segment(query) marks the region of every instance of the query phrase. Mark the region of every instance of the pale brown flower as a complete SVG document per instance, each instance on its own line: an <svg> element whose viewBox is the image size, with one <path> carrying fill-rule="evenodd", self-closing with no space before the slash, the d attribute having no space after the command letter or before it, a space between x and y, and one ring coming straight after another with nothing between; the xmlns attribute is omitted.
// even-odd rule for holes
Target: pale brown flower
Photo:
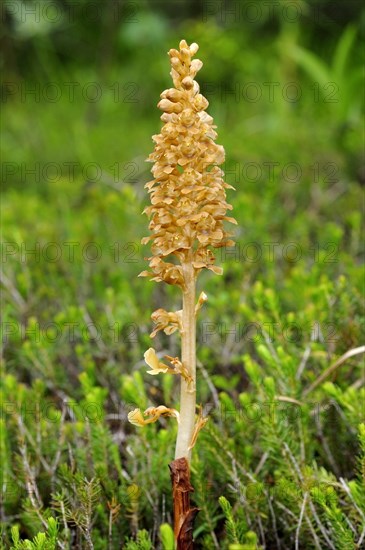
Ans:
<svg viewBox="0 0 365 550"><path fill-rule="evenodd" d="M174 312L168 312L160 307L159 309L152 313L151 317L155 325L155 329L150 335L152 338L155 337L159 330L163 330L165 334L169 335L174 333L177 329L181 331L182 325L182 310Z"/></svg>
<svg viewBox="0 0 365 550"><path fill-rule="evenodd" d="M160 373L165 373L170 372L174 373L173 369L169 368L168 366L161 362L159 360L154 349L150 348L144 353L144 357L146 364L152 369L146 372L152 375L156 375Z"/></svg>
<svg viewBox="0 0 365 550"><path fill-rule="evenodd" d="M200 94L199 85L194 79L203 64L199 59L191 60L198 50L198 45L194 43L189 46L183 39L178 50L172 48L169 52L171 63L171 74L174 86L162 92L158 106L163 112L161 119L165 123L160 134L152 136L156 147L148 160L154 163L152 170L154 179L145 185L151 195L151 204L144 211L150 218L149 228L152 234L141 241L145 244L152 240L150 264L151 272L145 270L140 275L179 286L184 289L184 276L180 266L175 263L166 262L166 257L172 255L182 264L188 257L195 269L196 275L202 268L207 268L217 273L221 273L221 269L214 266L215 258L211 248L233 245L224 226L224 222L236 223L234 218L226 216L226 211L233 209L226 201L226 188L233 188L223 181L224 172L217 166L224 162L224 148L214 142L217 136L212 117L205 112L209 104L206 98ZM168 324L164 326L160 313L160 327L155 331L167 328Z"/></svg>
<svg viewBox="0 0 365 550"><path fill-rule="evenodd" d="M182 363L177 357L173 357L166 355L165 357L173 364L174 368L174 374L180 374L189 384L192 382L192 378L189 373L185 366Z"/></svg>
<svg viewBox="0 0 365 550"><path fill-rule="evenodd" d="M129 422L137 426L141 427L147 425L147 424L156 422L160 416L172 416L176 418L179 423L179 413L177 410L168 408L164 406L159 406L157 407L150 407L142 413L139 408L135 409L128 414L128 418ZM150 418L144 418L143 414L144 415Z"/></svg>
<svg viewBox="0 0 365 550"><path fill-rule="evenodd" d="M176 357L172 357L166 354L165 357L173 366L172 367L160 361L159 360L155 351L153 348L149 348L144 355L145 362L152 369L146 372L152 375L157 375L161 373L166 374L181 375L189 384L192 380L192 379L187 370L180 360Z"/></svg>

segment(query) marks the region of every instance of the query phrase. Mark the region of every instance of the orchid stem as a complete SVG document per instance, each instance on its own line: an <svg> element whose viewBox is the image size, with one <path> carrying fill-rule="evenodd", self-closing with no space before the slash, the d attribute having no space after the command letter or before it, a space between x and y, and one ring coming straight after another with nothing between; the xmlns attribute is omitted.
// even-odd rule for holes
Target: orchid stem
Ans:
<svg viewBox="0 0 365 550"><path fill-rule="evenodd" d="M189 462L191 457L191 451L189 448L191 442L194 429L196 405L196 322L195 311L196 279L194 269L192 263L188 261L182 265L185 283L185 288L183 292L182 331L181 336L182 362L193 380L189 382L181 376L180 405L180 422L178 426L178 430L175 455L175 459L185 457Z"/></svg>

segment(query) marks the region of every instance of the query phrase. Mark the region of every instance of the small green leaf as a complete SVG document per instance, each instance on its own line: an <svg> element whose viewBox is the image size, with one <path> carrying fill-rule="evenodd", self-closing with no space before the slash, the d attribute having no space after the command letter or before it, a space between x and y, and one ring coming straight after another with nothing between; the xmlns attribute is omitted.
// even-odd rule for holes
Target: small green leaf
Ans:
<svg viewBox="0 0 365 550"><path fill-rule="evenodd" d="M165 523L160 526L160 536L163 548L163 550L173 550L175 546L174 537L174 533L170 525L166 523Z"/></svg>

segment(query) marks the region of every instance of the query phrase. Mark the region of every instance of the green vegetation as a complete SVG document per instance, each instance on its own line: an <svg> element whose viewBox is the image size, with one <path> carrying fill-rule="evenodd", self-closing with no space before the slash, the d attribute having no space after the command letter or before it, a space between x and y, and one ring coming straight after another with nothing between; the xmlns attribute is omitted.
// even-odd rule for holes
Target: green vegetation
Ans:
<svg viewBox="0 0 365 550"><path fill-rule="evenodd" d="M178 338L159 333L152 342L150 313L157 308L181 309L180 297L175 289L136 278L148 266L149 247L139 243L146 233L146 218L140 214L149 201L144 185L151 177L145 159L152 148L151 135L160 131L159 92L169 86L167 50L182 39L198 43L204 64L198 79L226 152L226 180L237 189L227 195L238 223L235 247L217 255L217 264L224 268L223 277L202 274L198 288L209 295L198 323L198 399L209 419L195 446L191 466L194 504L201 509L195 523L196 547L206 550L300 549L356 549L365 544L365 424L363 272L361 232L364 172L360 67L363 63L360 7L343 9L342 18L332 18L325 1L316 19L309 2L301 2L304 16L289 23L281 14L254 22L185 10L180 5L160 11L140 2L135 21L107 19L87 25L76 12L74 26L67 19L55 25L17 23L9 27L3 89L3 156L2 231L1 488L0 516L3 548L24 549L80 548L85 549L172 550L171 488L167 463L173 459L177 427L166 418L139 431L126 420L130 410L163 404L179 407L178 383L171 377L147 377L143 354L152 344L158 353L178 356Z"/></svg>

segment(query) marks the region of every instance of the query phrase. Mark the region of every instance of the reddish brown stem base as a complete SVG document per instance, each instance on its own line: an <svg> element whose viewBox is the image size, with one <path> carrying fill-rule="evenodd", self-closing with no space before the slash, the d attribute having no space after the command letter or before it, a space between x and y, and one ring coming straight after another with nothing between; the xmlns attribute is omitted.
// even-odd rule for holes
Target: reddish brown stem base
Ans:
<svg viewBox="0 0 365 550"><path fill-rule="evenodd" d="M194 546L193 535L193 531L194 521L199 509L190 507L190 492L195 491L190 483L190 470L188 460L184 457L172 461L169 465L173 496L174 520L174 531L176 546L176 550L193 550Z"/></svg>

